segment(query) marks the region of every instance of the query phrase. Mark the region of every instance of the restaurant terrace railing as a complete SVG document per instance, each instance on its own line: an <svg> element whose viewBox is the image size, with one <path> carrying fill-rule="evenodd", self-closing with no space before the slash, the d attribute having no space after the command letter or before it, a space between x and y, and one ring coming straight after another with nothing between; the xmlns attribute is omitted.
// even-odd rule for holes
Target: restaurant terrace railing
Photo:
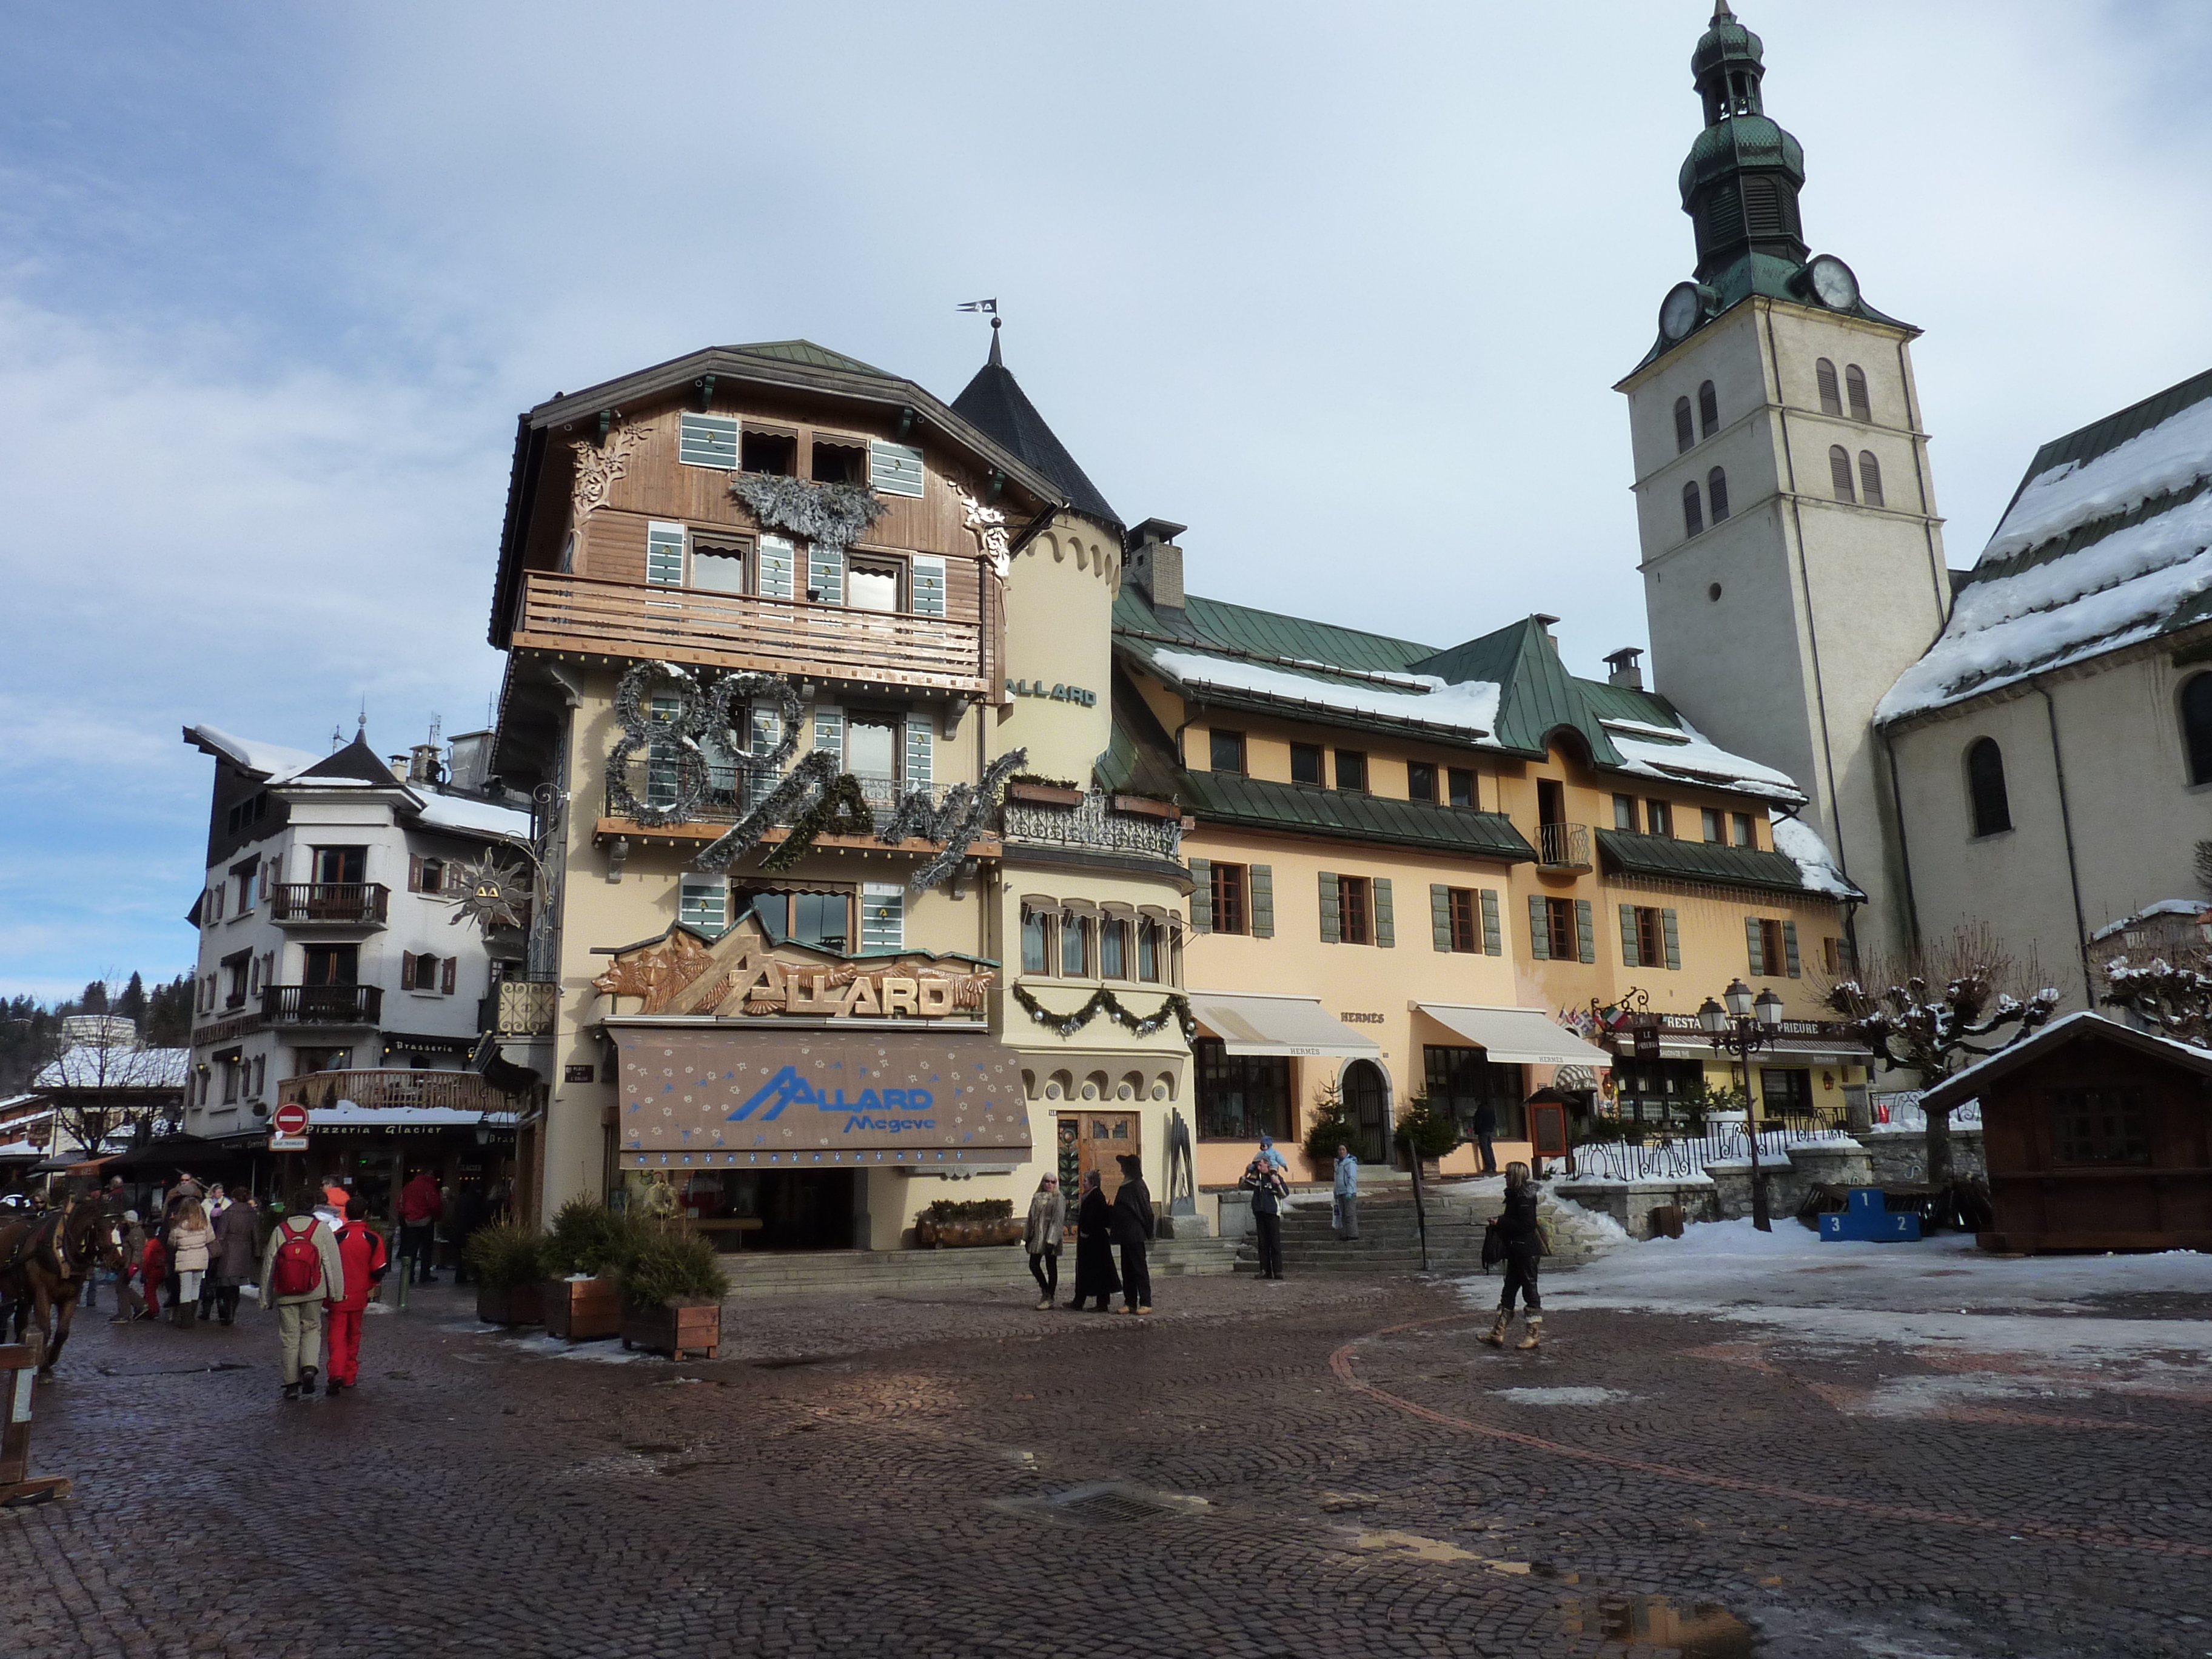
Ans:
<svg viewBox="0 0 2212 1659"><path fill-rule="evenodd" d="M602 580L544 572L529 572L519 601L514 646L781 673L799 678L874 683L981 697L989 690L981 623L903 613L884 613L825 604Z"/></svg>
<svg viewBox="0 0 2212 1659"><path fill-rule="evenodd" d="M389 890L381 884L349 883L285 883L276 885L270 897L270 919L282 925L306 925L382 926L387 919Z"/></svg>
<svg viewBox="0 0 2212 1659"><path fill-rule="evenodd" d="M296 1102L313 1109L331 1109L343 1101L368 1109L431 1108L465 1111L507 1112L515 1109L515 1101L475 1072L395 1068L368 1068L321 1072L283 1079L279 1085L279 1103Z"/></svg>

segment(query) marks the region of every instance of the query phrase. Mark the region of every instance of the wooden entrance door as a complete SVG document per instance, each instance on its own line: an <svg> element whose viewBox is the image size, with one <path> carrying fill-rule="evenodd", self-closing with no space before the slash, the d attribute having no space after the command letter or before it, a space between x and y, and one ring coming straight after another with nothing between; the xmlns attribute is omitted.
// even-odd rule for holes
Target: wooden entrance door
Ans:
<svg viewBox="0 0 2212 1659"><path fill-rule="evenodd" d="M1358 1140L1353 1149L1361 1162L1382 1164L1389 1161L1387 1116L1387 1085L1378 1066L1362 1059L1347 1065L1343 1077L1342 1093L1350 1117L1357 1127Z"/></svg>
<svg viewBox="0 0 2212 1659"><path fill-rule="evenodd" d="M1123 1180L1117 1157L1122 1154L1141 1155L1140 1115L1133 1112L1070 1109L1062 1111L1061 1125L1073 1124L1077 1176L1073 1196L1079 1200L1085 1177L1095 1169L1101 1176L1101 1189L1110 1203Z"/></svg>

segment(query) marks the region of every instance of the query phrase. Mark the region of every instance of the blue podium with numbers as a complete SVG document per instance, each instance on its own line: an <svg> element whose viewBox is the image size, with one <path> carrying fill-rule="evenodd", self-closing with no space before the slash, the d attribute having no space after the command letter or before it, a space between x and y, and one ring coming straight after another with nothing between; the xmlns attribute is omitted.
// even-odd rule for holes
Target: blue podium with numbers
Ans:
<svg viewBox="0 0 2212 1659"><path fill-rule="evenodd" d="M1917 1242L1922 1237L1919 1214L1914 1211L1892 1212L1887 1208L1884 1191L1878 1188L1852 1188L1849 1192L1847 1210L1819 1215L1819 1231L1823 1241Z"/></svg>

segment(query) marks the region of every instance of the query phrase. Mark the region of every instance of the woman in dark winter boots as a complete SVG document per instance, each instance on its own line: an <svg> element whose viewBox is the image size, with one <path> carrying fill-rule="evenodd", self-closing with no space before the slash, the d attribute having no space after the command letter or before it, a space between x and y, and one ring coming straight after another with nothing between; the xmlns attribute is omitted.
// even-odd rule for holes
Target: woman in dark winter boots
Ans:
<svg viewBox="0 0 2212 1659"><path fill-rule="evenodd" d="M1084 1176L1082 1197L1078 1210L1075 1284L1069 1308L1080 1311L1087 1301L1096 1297L1098 1311L1109 1311L1111 1296L1121 1287L1114 1266L1111 1239L1112 1212L1101 1188L1099 1173L1094 1170Z"/></svg>
<svg viewBox="0 0 2212 1659"><path fill-rule="evenodd" d="M1512 1316L1516 1291L1522 1295L1528 1328L1516 1347L1528 1351L1540 1346L1542 1320L1538 1269L1542 1250L1538 1215L1539 1195L1527 1164L1516 1161L1508 1164L1505 1173L1506 1189L1500 1224L1505 1250L1506 1275L1499 1308L1491 1328L1480 1339L1492 1346L1502 1347Z"/></svg>

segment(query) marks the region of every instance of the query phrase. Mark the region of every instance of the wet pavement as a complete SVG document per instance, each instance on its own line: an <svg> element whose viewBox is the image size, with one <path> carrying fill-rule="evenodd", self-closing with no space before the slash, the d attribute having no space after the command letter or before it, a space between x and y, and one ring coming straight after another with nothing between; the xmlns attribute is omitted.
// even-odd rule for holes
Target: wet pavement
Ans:
<svg viewBox="0 0 2212 1659"><path fill-rule="evenodd" d="M297 1405L279 1399L272 1317L188 1332L87 1319L38 1406L34 1465L76 1480L69 1501L0 1514L0 1651L11 1655L667 1655L1103 1656L1586 1655L1796 1659L2212 1653L2212 1419L2201 1367L2151 1352L2066 1368L1961 1345L1823 1346L1705 1316L1558 1309L1537 1353L1486 1349L1460 1297L1410 1279L1275 1285L1218 1278L1171 1281L1152 1319L1036 1312L1018 1292L733 1307L720 1359L681 1364L483 1330L450 1288L368 1321L359 1392Z"/></svg>

